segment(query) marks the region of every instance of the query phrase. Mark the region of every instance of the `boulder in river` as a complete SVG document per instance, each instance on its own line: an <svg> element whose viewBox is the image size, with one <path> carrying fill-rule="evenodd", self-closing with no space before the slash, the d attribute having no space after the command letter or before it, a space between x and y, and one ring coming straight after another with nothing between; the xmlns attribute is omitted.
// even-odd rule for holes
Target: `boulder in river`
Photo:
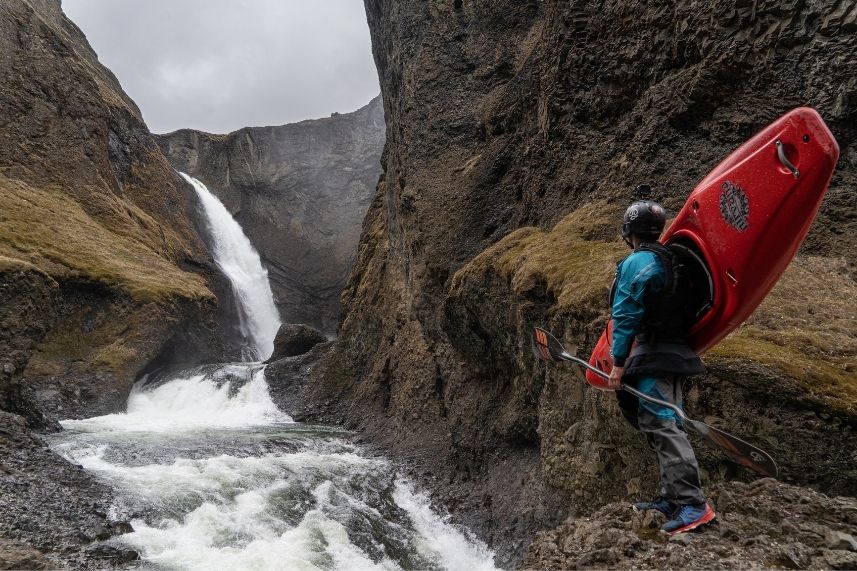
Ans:
<svg viewBox="0 0 857 571"><path fill-rule="evenodd" d="M317 344L326 342L328 339L323 333L307 325L301 324L282 324L279 329L275 338L274 345L274 351L267 362L272 362L280 359L304 354L308 352Z"/></svg>

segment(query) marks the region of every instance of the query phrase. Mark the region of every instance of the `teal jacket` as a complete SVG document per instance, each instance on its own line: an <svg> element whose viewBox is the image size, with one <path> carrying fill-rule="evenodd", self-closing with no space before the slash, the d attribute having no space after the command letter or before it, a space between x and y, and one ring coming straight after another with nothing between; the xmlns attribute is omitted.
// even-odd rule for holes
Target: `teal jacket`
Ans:
<svg viewBox="0 0 857 571"><path fill-rule="evenodd" d="M658 255L646 250L634 252L621 261L617 267L612 298L613 339L611 354L616 366L623 367L635 337L641 330L645 311L644 300L646 292L657 293L665 288L666 274Z"/></svg>

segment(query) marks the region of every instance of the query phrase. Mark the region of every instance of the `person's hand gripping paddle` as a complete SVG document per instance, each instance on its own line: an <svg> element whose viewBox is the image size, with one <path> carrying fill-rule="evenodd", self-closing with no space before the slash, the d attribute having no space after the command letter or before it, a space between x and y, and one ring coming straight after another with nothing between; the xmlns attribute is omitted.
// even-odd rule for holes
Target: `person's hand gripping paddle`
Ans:
<svg viewBox="0 0 857 571"><path fill-rule="evenodd" d="M620 388L639 398L674 411L682 421L683 426L691 428L707 441L721 449L736 462L765 476L776 477L779 469L772 457L762 450L744 441L721 430L696 420L690 419L681 408L671 403L649 396L623 383ZM605 379L610 378L607 373L591 365L584 360L567 352L561 343L550 333L540 328L535 328L531 340L531 346L535 356L549 362L567 362L574 363L591 371Z"/></svg>

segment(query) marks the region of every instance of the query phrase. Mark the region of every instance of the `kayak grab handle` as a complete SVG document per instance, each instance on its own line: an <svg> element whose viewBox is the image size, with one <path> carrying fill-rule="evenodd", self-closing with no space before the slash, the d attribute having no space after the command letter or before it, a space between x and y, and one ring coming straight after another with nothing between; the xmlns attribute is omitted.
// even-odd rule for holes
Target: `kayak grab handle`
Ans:
<svg viewBox="0 0 857 571"><path fill-rule="evenodd" d="M776 144L778 157L783 166L789 170L795 178L800 178L800 173L796 166L791 163L786 155L784 146L781 140L777 139L775 143Z"/></svg>

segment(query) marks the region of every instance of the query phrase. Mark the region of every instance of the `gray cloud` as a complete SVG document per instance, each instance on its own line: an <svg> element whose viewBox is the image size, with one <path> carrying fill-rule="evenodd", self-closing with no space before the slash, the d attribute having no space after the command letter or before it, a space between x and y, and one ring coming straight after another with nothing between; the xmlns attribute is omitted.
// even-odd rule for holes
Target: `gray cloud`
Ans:
<svg viewBox="0 0 857 571"><path fill-rule="evenodd" d="M62 0L65 13L83 30L102 62L111 69L140 108L152 132L168 132L184 126L222 134L245 126L276 125L358 109L378 93L379 89L362 0Z"/></svg>

